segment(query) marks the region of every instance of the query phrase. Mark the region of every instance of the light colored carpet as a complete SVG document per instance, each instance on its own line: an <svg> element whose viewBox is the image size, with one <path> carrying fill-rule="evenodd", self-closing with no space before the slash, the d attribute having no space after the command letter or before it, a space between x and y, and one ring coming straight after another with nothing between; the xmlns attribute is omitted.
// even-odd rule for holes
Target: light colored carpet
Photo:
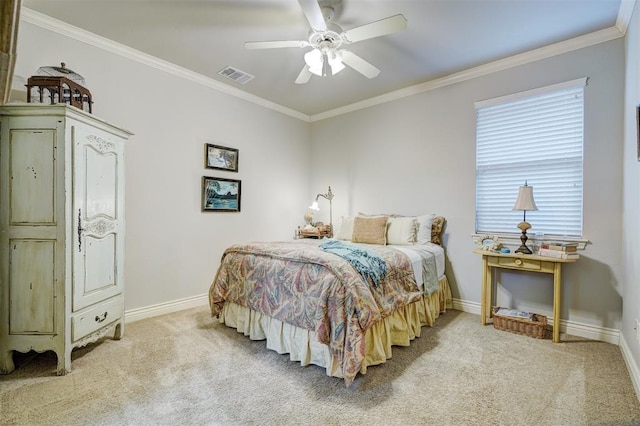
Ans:
<svg viewBox="0 0 640 426"><path fill-rule="evenodd" d="M640 425L640 407L619 348L615 345L568 337L570 341L558 344L480 326L479 316L450 310L431 328L426 327L410 347L394 347L392 359L384 365L372 367L348 389L340 379L327 377L323 369L314 366L304 367L266 349L264 341L253 341L211 319L206 306L145 320L128 325L122 341L105 340L73 352L72 373L62 377L53 376L57 360L52 353L15 354L16 372L0 378L0 425L218 425L265 424L418 425Z"/></svg>

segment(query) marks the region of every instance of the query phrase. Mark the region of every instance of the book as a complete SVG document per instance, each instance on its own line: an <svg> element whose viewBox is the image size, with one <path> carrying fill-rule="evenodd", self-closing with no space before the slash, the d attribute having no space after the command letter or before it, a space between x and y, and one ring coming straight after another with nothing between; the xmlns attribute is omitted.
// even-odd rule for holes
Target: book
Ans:
<svg viewBox="0 0 640 426"><path fill-rule="evenodd" d="M570 253L558 250L541 248L538 252L539 256L565 259L578 259L580 254L576 253Z"/></svg>
<svg viewBox="0 0 640 426"><path fill-rule="evenodd" d="M543 249L560 251L567 252L577 252L578 244L577 242L542 242L540 247Z"/></svg>
<svg viewBox="0 0 640 426"><path fill-rule="evenodd" d="M540 248L542 248L546 250L552 250L563 251L567 253L574 253L578 251L578 245L561 245L547 244L544 243L540 244Z"/></svg>

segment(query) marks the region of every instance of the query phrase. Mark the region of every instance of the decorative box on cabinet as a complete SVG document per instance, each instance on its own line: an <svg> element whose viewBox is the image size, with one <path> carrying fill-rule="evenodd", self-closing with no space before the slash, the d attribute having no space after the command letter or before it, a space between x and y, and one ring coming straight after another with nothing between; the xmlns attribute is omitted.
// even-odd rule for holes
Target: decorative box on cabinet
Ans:
<svg viewBox="0 0 640 426"><path fill-rule="evenodd" d="M115 339L121 339L124 331L124 149L125 141L133 134L69 105L9 104L0 106L0 373L7 374L14 370L13 351L54 351L58 356L57 374L62 375L71 370L71 349L95 341L113 331Z"/></svg>

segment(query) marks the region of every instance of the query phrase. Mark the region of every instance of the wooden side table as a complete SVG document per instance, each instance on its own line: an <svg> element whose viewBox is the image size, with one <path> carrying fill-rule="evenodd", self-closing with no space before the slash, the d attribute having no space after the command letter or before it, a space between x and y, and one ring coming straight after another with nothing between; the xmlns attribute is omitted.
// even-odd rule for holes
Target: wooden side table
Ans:
<svg viewBox="0 0 640 426"><path fill-rule="evenodd" d="M487 250L477 249L473 252L482 256L482 281L481 304L481 321L482 325L487 325L487 319L491 317L491 308L493 281L493 269L496 268L553 274L554 289L553 304L553 342L556 343L560 341L560 329L559 318L561 303L561 275L562 265L568 263L574 263L578 259L566 259L546 257L533 254L529 255L525 254L513 253L504 254Z"/></svg>
<svg viewBox="0 0 640 426"><path fill-rule="evenodd" d="M333 234L331 225L325 225L320 222L314 227L309 229L302 227L298 227L296 231L296 239L307 238L321 239L325 237L332 238Z"/></svg>

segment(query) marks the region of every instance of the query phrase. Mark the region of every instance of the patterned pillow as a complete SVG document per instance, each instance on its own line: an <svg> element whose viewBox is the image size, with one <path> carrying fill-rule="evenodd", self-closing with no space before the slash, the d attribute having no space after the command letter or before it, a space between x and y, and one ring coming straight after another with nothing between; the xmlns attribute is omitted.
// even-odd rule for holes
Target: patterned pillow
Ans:
<svg viewBox="0 0 640 426"><path fill-rule="evenodd" d="M443 246L443 232L446 221L444 217L436 216L433 221L431 231L431 242L438 245Z"/></svg>
<svg viewBox="0 0 640 426"><path fill-rule="evenodd" d="M356 243L377 244L382 245L386 245L387 216L381 216L379 217L355 217L354 221L352 241Z"/></svg>

